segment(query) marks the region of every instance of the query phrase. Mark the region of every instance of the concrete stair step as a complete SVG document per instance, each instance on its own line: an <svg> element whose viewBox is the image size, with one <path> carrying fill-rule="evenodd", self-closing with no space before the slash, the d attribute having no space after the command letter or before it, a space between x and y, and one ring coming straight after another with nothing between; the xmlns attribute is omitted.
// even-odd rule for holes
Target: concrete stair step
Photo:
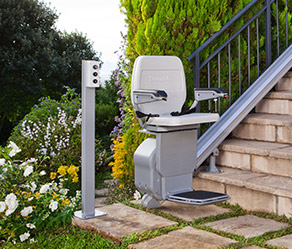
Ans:
<svg viewBox="0 0 292 249"><path fill-rule="evenodd" d="M290 177L277 176L252 172L243 170L224 167L219 167L220 170L223 170L223 173L200 173L193 179L193 187L197 190L203 190L214 191L228 194L231 198L228 202L235 204L237 203L245 209L250 210L268 212L272 212L281 215L285 215L288 217L292 217L292 178Z"/></svg>
<svg viewBox="0 0 292 249"><path fill-rule="evenodd" d="M267 114L256 113L252 113L247 116L237 127L232 133L232 136L237 138L254 140L261 141L265 141L283 143L287 143L292 144L292 115Z"/></svg>
<svg viewBox="0 0 292 249"><path fill-rule="evenodd" d="M275 92L271 92L265 96L265 98L261 100L261 102L257 105L255 109L257 114L258 113L281 114L286 115L291 115L292 113L292 91L279 91Z"/></svg>
<svg viewBox="0 0 292 249"><path fill-rule="evenodd" d="M280 80L275 87L275 90L278 91L287 91L292 90L292 72L289 72L281 79Z"/></svg>
<svg viewBox="0 0 292 249"><path fill-rule="evenodd" d="M220 153L216 160L216 164L222 166L262 173L272 174L274 175L292 177L292 166L291 162L292 158L292 145L279 143L257 141L251 140L231 139L227 139L219 146Z"/></svg>

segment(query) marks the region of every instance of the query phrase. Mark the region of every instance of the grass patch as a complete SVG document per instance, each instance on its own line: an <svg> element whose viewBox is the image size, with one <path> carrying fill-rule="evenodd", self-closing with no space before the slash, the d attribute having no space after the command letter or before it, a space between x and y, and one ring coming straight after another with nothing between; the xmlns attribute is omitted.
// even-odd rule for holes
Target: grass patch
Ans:
<svg viewBox="0 0 292 249"><path fill-rule="evenodd" d="M169 226L162 228L161 228L154 230L143 231L143 232L132 234L128 236L125 236L122 240L122 248L127 248L128 245L137 243L154 238L168 233L172 231L180 229L186 226L183 224L174 226Z"/></svg>
<svg viewBox="0 0 292 249"><path fill-rule="evenodd" d="M36 249L41 248L52 249L56 249L63 248L61 249L82 248L98 248L102 249L113 248L120 248L115 243L108 240L101 238L97 233L81 229L77 227L71 225L67 225L62 227L56 227L46 231L41 232L35 237L36 242L32 243L28 241L23 242L14 244L10 242L7 244L0 244L0 247L5 249L14 248L20 248L22 249L27 248Z"/></svg>

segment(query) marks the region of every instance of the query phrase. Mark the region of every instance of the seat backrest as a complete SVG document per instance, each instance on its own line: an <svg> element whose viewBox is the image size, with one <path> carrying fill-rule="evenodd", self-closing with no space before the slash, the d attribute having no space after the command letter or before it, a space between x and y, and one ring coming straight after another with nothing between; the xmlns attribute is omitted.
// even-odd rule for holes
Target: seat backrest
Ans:
<svg viewBox="0 0 292 249"><path fill-rule="evenodd" d="M186 86L183 65L180 59L175 56L139 56L134 63L131 88L131 99L136 111L142 112L146 114L152 113L153 114L168 114L174 111L180 111L186 99ZM136 90L164 90L167 94L167 101L161 101L139 104L134 104L133 91Z"/></svg>

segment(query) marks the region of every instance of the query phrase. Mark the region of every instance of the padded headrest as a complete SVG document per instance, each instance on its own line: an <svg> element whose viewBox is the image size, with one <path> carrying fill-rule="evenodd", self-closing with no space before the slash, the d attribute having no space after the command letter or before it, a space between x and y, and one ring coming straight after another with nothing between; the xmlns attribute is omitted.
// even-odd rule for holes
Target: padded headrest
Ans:
<svg viewBox="0 0 292 249"><path fill-rule="evenodd" d="M131 88L131 97L135 110L148 114L150 113L155 114L168 114L174 111L180 111L186 99L186 86L183 65L180 59L175 56L139 56L134 63ZM160 101L149 103L135 104L133 100L133 90L164 90L167 94L167 101Z"/></svg>

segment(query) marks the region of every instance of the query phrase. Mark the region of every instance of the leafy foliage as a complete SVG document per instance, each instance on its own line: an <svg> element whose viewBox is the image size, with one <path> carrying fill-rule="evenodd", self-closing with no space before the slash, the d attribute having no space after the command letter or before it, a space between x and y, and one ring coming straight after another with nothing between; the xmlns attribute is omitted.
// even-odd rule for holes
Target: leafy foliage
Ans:
<svg viewBox="0 0 292 249"><path fill-rule="evenodd" d="M57 99L64 93L63 86L67 85L73 88L74 86L80 93L81 63L81 59L92 59L99 60L90 42L85 36L80 33L74 33L68 34L57 31L54 25L58 17L54 11L49 8L43 3L36 0L25 0L21 1L13 0L0 0L0 14L1 18L0 27L1 38L0 43L0 72L1 84L0 107L0 131L5 120L13 121L21 119L31 108L37 101L41 97L48 96Z"/></svg>

